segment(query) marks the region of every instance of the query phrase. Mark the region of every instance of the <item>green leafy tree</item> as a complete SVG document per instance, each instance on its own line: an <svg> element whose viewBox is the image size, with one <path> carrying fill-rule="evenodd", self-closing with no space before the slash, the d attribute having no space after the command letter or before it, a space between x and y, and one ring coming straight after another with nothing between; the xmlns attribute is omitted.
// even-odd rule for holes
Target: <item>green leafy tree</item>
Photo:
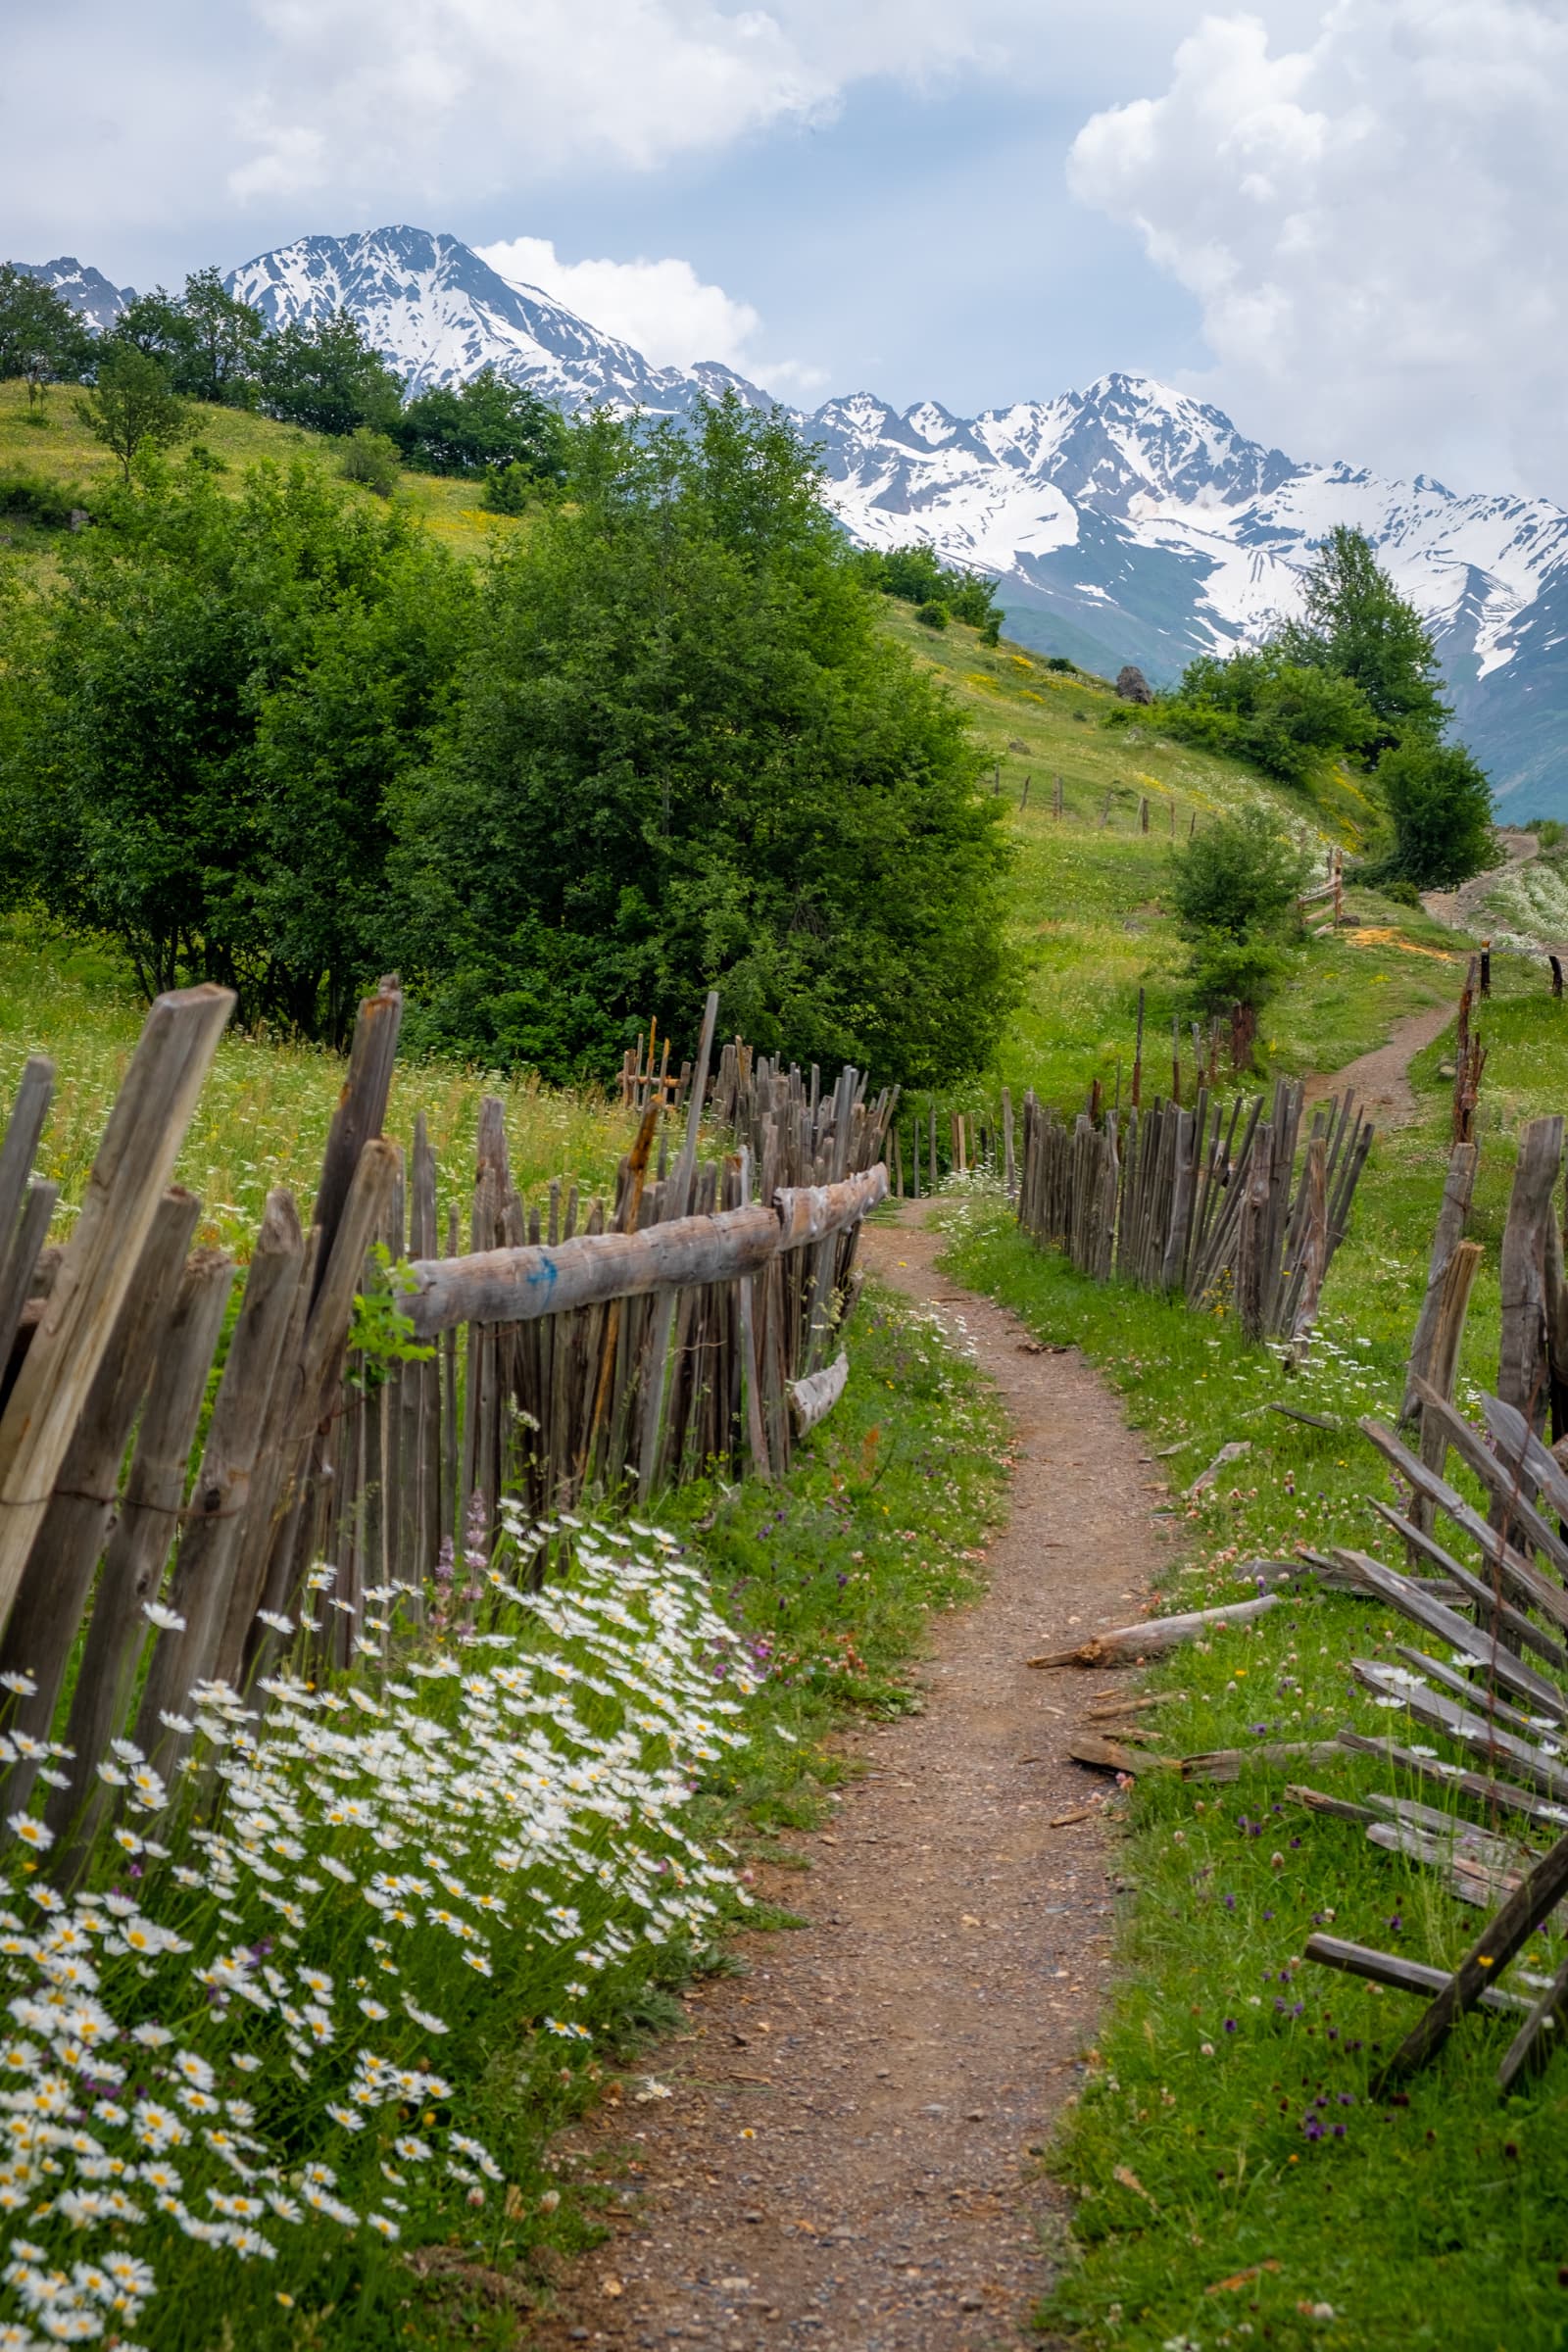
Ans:
<svg viewBox="0 0 1568 2352"><path fill-rule="evenodd" d="M436 385L409 400L396 423L395 435L407 463L416 469L440 474L483 474L518 467L528 484L557 483L563 477L568 431L561 415L531 390L508 381L487 366L462 386Z"/></svg>
<svg viewBox="0 0 1568 2352"><path fill-rule="evenodd" d="M171 385L190 357L191 337L179 299L159 286L135 296L119 315L103 343L104 349L128 346L162 363Z"/></svg>
<svg viewBox="0 0 1568 2352"><path fill-rule="evenodd" d="M431 732L459 664L474 581L401 514L353 498L314 466L259 468L230 496L204 467L151 467L137 488L117 493L100 529L65 543L58 583L8 622L0 685L0 812L20 849L10 881L52 914L120 939L148 994L192 980L216 979L239 991L241 1016L341 1043L365 984L387 965L387 862L399 772L427 757Z"/></svg>
<svg viewBox="0 0 1568 2352"><path fill-rule="evenodd" d="M1170 857L1171 901L1178 927L1190 948L1189 980L1196 1001L1204 1011L1224 1010L1237 1002L1256 1010L1273 991L1283 967L1281 942L1306 873L1306 859L1264 809L1254 807L1212 820Z"/></svg>
<svg viewBox="0 0 1568 2352"><path fill-rule="evenodd" d="M338 467L342 478L356 483L382 497L390 497L397 486L401 468L398 444L388 436L361 426L346 438Z"/></svg>
<svg viewBox="0 0 1568 2352"><path fill-rule="evenodd" d="M124 481L129 482L133 461L140 455L169 449L191 432L194 422L187 404L173 392L164 364L131 343L107 342L98 355L95 383L75 405L80 421L120 460Z"/></svg>
<svg viewBox="0 0 1568 2352"><path fill-rule="evenodd" d="M184 352L174 379L176 389L194 399L233 406L248 406L255 395L257 375L269 332L262 312L226 291L217 268L210 267L187 275L179 308L184 329Z"/></svg>
<svg viewBox="0 0 1568 2352"><path fill-rule="evenodd" d="M330 435L347 435L362 426L388 433L397 431L402 412L402 386L398 375L370 343L358 319L341 308L318 318L292 322L263 343L258 356L258 390L261 406L273 417Z"/></svg>
<svg viewBox="0 0 1568 2352"><path fill-rule="evenodd" d="M529 1061L554 1077L613 1069L632 1024L654 1011L664 1028L690 1027L710 985L719 987L724 1019L763 1049L825 1061L854 1057L884 1077L927 1084L985 1064L1009 995L1002 937L1004 845L960 714L885 635L822 499L818 472L787 422L727 399L700 413L690 432L635 429L601 415L573 428L567 492L486 573L476 641L438 755L411 786L396 862L409 920L401 967L425 998L410 1024L417 1039L487 1059Z"/></svg>
<svg viewBox="0 0 1568 2352"><path fill-rule="evenodd" d="M36 409L48 381L77 377L89 363L93 337L76 313L56 290L8 263L0 266L0 379L26 379L29 410Z"/></svg>
<svg viewBox="0 0 1568 2352"><path fill-rule="evenodd" d="M1329 668L1290 660L1279 641L1224 658L1202 655L1188 665L1175 696L1159 702L1160 725L1179 737L1250 760L1265 771L1291 783L1304 781L1327 756L1357 755L1378 735L1378 721L1363 692L1353 681Z"/></svg>
<svg viewBox="0 0 1568 2352"><path fill-rule="evenodd" d="M1435 644L1413 604L1398 595L1365 534L1346 524L1334 527L1319 548L1304 582L1304 618L1285 624L1277 636L1278 647L1287 660L1339 673L1359 687L1378 723L1370 748L1379 752L1414 733L1437 739L1452 712L1442 699Z"/></svg>
<svg viewBox="0 0 1568 2352"><path fill-rule="evenodd" d="M996 643L1002 617L996 606L998 583L974 572L943 564L926 542L913 542L886 551L862 550L854 561L865 585L919 607L941 603L950 615L981 630L989 643Z"/></svg>
<svg viewBox="0 0 1568 2352"><path fill-rule="evenodd" d="M1378 871L1381 876L1412 883L1417 890L1449 889L1497 862L1489 779L1471 754L1462 745L1446 745L1419 736L1384 753L1375 773L1396 833L1394 852Z"/></svg>
<svg viewBox="0 0 1568 2352"><path fill-rule="evenodd" d="M254 399L268 341L268 329L261 312L228 293L216 267L189 273L178 297L160 287L133 298L116 321L109 341L132 346L163 363L172 388L184 397L219 404L247 407Z"/></svg>

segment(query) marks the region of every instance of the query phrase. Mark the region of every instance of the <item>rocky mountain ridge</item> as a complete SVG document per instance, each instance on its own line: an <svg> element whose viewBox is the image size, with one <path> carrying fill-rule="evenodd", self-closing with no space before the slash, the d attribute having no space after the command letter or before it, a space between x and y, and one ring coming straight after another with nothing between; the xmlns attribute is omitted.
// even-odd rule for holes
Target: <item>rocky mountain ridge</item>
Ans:
<svg viewBox="0 0 1568 2352"><path fill-rule="evenodd" d="M1542 499L1456 495L1427 476L1396 482L1346 464L1301 463L1248 438L1217 409L1140 375L1114 372L1081 390L961 417L927 400L901 412L863 391L794 416L822 452L830 494L852 537L873 547L923 537L946 559L997 576L1009 630L1024 642L1112 673L1126 660L1167 682L1197 651L1225 650L1296 606L1312 546L1338 521L1365 529L1396 582L1434 627L1459 727L1489 765L1507 814L1568 813L1568 767L1556 748L1568 714L1568 513ZM508 281L459 239L400 224L345 237L311 235L243 263L225 281L277 325L346 306L415 387L466 378L487 364L569 411L597 403L676 418L726 387L760 406L769 396L720 363L659 368L539 289ZM102 326L130 293L70 259L33 267Z"/></svg>

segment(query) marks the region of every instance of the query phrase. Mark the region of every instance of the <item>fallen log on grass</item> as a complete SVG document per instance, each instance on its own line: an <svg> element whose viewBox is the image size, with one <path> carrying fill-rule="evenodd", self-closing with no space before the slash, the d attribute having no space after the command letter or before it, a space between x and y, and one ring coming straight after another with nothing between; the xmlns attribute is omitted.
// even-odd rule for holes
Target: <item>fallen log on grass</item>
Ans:
<svg viewBox="0 0 1568 2352"><path fill-rule="evenodd" d="M1138 1663L1211 1632L1254 1619L1279 1605L1281 1594L1271 1592L1214 1609L1148 1620L1133 1626L1114 1629L1069 1649L1041 1654L1025 1661L1031 1668L1054 1668L1070 1665L1093 1667Z"/></svg>
<svg viewBox="0 0 1568 2352"><path fill-rule="evenodd" d="M1195 1499L1215 1482L1221 1470L1232 1461L1250 1452L1250 1441L1230 1441L1223 1446L1210 1463L1192 1484L1187 1492L1187 1499Z"/></svg>
<svg viewBox="0 0 1568 2352"><path fill-rule="evenodd" d="M1341 1755L1337 1741L1266 1742L1249 1748L1208 1751L1180 1758L1168 1757L1087 1733L1076 1736L1067 1750L1073 1761L1137 1777L1142 1772L1174 1772L1183 1779L1202 1783L1227 1783L1237 1781L1245 1770L1260 1765L1267 1768L1304 1761L1318 1765Z"/></svg>
<svg viewBox="0 0 1568 2352"><path fill-rule="evenodd" d="M1316 1765L1334 1759L1339 1753L1338 1741L1264 1742L1245 1749L1226 1749L1196 1754L1181 1759L1179 1767L1184 1780L1225 1784L1239 1779L1244 1770L1260 1765L1268 1767L1305 1761Z"/></svg>
<svg viewBox="0 0 1568 2352"><path fill-rule="evenodd" d="M795 1435L801 1437L823 1420L842 1396L848 1380L849 1364L847 1353L842 1350L831 1364L789 1385L788 1392L790 1413Z"/></svg>
<svg viewBox="0 0 1568 2352"><path fill-rule="evenodd" d="M1180 1769L1175 1759L1157 1754L1145 1749L1125 1746L1120 1742L1089 1733L1076 1735L1069 1744L1067 1753L1072 1760L1091 1767L1121 1773L1133 1778L1153 1772L1172 1772Z"/></svg>

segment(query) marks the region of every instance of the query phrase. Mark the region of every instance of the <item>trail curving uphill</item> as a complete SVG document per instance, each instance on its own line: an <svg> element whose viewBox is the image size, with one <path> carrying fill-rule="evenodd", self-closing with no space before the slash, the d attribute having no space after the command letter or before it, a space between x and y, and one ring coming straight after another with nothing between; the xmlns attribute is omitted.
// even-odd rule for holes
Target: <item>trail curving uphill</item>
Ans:
<svg viewBox="0 0 1568 2352"><path fill-rule="evenodd" d="M1410 1059L1443 1033L1454 1018L1454 1004L1442 1004L1424 1008L1396 1023L1386 1043L1332 1073L1308 1077L1304 1082L1307 1104L1349 1089L1379 1132L1405 1125L1417 1115L1418 1102L1407 1076Z"/></svg>
<svg viewBox="0 0 1568 2352"><path fill-rule="evenodd" d="M689 2340L725 2349L809 2344L822 2352L988 2352L1028 2341L1029 2313L1051 2281L1048 2244L1063 2206L1036 2157L1070 2088L1107 1986L1116 1883L1102 1780L1066 1758L1088 1685L1029 1673L1023 1658L1140 1609L1170 1546L1170 1525L1154 1516L1164 1486L1107 1388L1076 1351L1042 1351L1012 1315L937 1275L941 1236L923 1230L924 1207L904 1203L900 1223L864 1234L869 1270L947 1319L1003 1393L1016 1451L1009 1521L987 1554L985 1598L935 1623L923 1715L851 1731L844 1745L867 1767L826 1833L791 1838L811 1856L808 1875L772 1872L765 1891L808 1920L805 1930L741 1938L751 1974L717 1981L687 1997L690 2030L649 2060L670 2099L597 2114L567 2143L601 2155L635 2138L640 2188L612 2243L586 2258L561 2287L559 2314L534 2322L530 2342L645 2346Z"/></svg>
<svg viewBox="0 0 1568 2352"><path fill-rule="evenodd" d="M1349 1088L1377 1127L1385 1130L1410 1123L1419 1108L1407 1075L1410 1059L1439 1037L1454 1016L1452 1004L1439 1004L1422 1009L1397 1023L1385 1044L1332 1073L1315 1075L1304 1082L1308 1103ZM1494 867L1449 893L1426 893L1420 902L1429 915L1451 929L1467 930L1500 869ZM1515 829L1499 829L1496 836L1510 865L1526 863L1540 854L1537 834Z"/></svg>
<svg viewBox="0 0 1568 2352"><path fill-rule="evenodd" d="M1464 883L1451 893L1432 892L1422 894L1422 906L1436 920L1455 929L1473 929L1472 918L1496 881L1500 869L1495 866ZM1509 866L1533 860L1540 853L1540 842L1536 833L1516 828L1496 828L1495 837Z"/></svg>

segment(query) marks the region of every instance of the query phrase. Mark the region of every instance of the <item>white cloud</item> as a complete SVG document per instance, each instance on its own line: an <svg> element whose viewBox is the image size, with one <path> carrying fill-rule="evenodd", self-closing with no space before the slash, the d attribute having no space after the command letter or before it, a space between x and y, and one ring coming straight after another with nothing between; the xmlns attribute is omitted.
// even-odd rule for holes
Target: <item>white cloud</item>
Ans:
<svg viewBox="0 0 1568 2352"><path fill-rule="evenodd" d="M1401 472L1418 466L1495 490L1509 462L1518 483L1568 495L1559 420L1568 392L1568 317L1558 261L1568 229L1568 148L1560 128L1568 90L1568 15L1533 0L1334 0L1298 47L1276 47L1257 15L1205 16L1180 47L1164 93L1099 113L1082 129L1069 156L1069 182L1081 200L1139 229L1150 255L1196 295L1218 371L1206 388L1298 455L1344 456Z"/></svg>
<svg viewBox="0 0 1568 2352"><path fill-rule="evenodd" d="M826 384L826 371L808 363L763 358L756 347L762 321L756 308L699 277L689 261L672 257L625 262L598 258L571 263L558 256L553 240L522 236L475 248L484 260L508 281L546 292L591 324L629 343L654 365L689 368L698 361L718 361L776 392L805 398Z"/></svg>
<svg viewBox="0 0 1568 2352"><path fill-rule="evenodd" d="M237 113L242 155L226 175L231 195L250 202L341 188L346 176L380 180L392 165L406 184L449 199L457 186L475 193L538 179L570 163L646 169L680 155L718 147L787 119L806 122L830 114L849 84L875 74L913 81L956 68L1002 64L1001 37L1031 19L1030 0L978 0L966 11L936 0L780 0L770 8L735 8L699 0L251 0L268 44L262 80Z"/></svg>
<svg viewBox="0 0 1568 2352"><path fill-rule="evenodd" d="M687 367L700 360L718 360L742 371L756 363L749 347L760 324L759 313L748 303L732 298L719 286L702 281L689 262L673 258L620 262L591 259L571 264L558 257L552 240L523 236L476 248L484 260L509 281L541 289L590 323L632 344L654 365Z"/></svg>

